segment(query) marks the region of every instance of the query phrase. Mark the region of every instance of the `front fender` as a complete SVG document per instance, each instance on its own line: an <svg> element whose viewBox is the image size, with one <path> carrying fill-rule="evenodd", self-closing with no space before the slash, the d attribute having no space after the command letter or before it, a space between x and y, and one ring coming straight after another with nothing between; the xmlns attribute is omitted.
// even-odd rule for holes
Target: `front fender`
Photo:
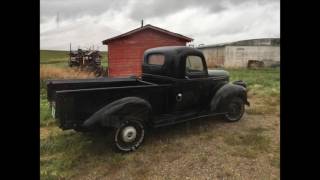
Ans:
<svg viewBox="0 0 320 180"><path fill-rule="evenodd" d="M213 97L210 103L210 110L211 112L216 111L220 111L219 106L227 102L232 98L235 97L239 97L243 99L246 105L250 105L247 99L247 92L245 86L240 85L235 83L229 83L227 84L226 84L221 87L220 88Z"/></svg>
<svg viewBox="0 0 320 180"><path fill-rule="evenodd" d="M86 120L84 121L83 126L83 127L88 128L98 123L103 126L110 127L118 127L121 123L122 118L126 116L135 116L135 117L139 116L141 119L146 120L149 116L152 109L150 103L147 101L141 98L137 97L127 97L115 101L105 106L96 112Z"/></svg>

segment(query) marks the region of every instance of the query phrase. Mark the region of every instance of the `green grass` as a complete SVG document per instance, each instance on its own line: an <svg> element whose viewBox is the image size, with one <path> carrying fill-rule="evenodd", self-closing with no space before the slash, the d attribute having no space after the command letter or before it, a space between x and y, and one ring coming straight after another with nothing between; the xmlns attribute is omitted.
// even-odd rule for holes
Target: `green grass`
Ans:
<svg viewBox="0 0 320 180"><path fill-rule="evenodd" d="M125 154L111 153L111 149L107 145L108 141L104 140L105 136L98 135L94 134L88 134L86 135L72 131L71 130L62 132L59 128L58 130L52 130L50 134L47 137L40 139L40 170L41 179L60 178L64 178L71 177L80 173L75 169L80 169L82 168L87 169L96 164L101 163L101 164L105 163L107 168L114 171L114 168L119 169L122 163L126 158Z"/></svg>
<svg viewBox="0 0 320 180"><path fill-rule="evenodd" d="M40 127L45 126L47 126L53 123L54 121L52 119L51 114L51 110L49 104L49 102L47 100L47 94L45 80L41 79L40 82Z"/></svg>
<svg viewBox="0 0 320 180"><path fill-rule="evenodd" d="M40 50L40 64L52 65L54 66L66 68L68 67L69 54L68 56L69 51L65 51L47 50ZM102 65L103 67L107 67L107 52L103 51L101 51L102 59Z"/></svg>
<svg viewBox="0 0 320 180"><path fill-rule="evenodd" d="M280 68L268 68L266 69L226 69L230 74L230 80L233 81L238 80L242 80L246 82L248 86L248 98L252 105L247 109L247 113L252 114L257 114L276 113L279 111L280 95Z"/></svg>
<svg viewBox="0 0 320 180"><path fill-rule="evenodd" d="M63 62L68 60L68 55L69 51L63 51L47 50L40 50L40 63L45 64L49 64L53 63Z"/></svg>
<svg viewBox="0 0 320 180"><path fill-rule="evenodd" d="M48 126L54 124L55 121L51 118L51 110L49 106L49 104L47 100L43 98L40 98L40 124L41 128L43 126Z"/></svg>
<svg viewBox="0 0 320 180"><path fill-rule="evenodd" d="M64 133L60 134L50 135L45 139L40 139L40 156L43 158L40 158L41 176L42 178L55 177L62 177L67 175L65 172L66 169L70 169L74 166L84 153L82 149L90 143L87 139L79 134L72 133L68 132L69 133ZM64 150L68 149L68 151Z"/></svg>
<svg viewBox="0 0 320 180"><path fill-rule="evenodd" d="M247 83L248 87L249 90L253 90L257 94L267 96L279 96L280 94L280 69L278 68L273 69L269 68L267 69L255 69L257 70L251 69L227 69L228 72L229 70L231 81L239 80L243 80Z"/></svg>

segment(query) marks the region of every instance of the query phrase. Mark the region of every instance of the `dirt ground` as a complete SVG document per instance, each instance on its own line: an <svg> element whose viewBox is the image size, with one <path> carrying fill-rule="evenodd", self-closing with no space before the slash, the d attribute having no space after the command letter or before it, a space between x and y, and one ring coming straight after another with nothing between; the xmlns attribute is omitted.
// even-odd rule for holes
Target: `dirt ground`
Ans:
<svg viewBox="0 0 320 180"><path fill-rule="evenodd" d="M226 122L219 118L200 119L182 124L151 130L143 145L135 152L127 154L121 154L115 155L108 143L99 140L93 144L96 146L105 147L104 151L93 153L93 158L98 158L99 160L90 159L87 165L84 159L79 161L76 167L77 171L70 179L280 179L279 164L280 123L279 119L279 115L263 115L245 114L243 118L239 122L231 123ZM43 127L41 130L43 136L46 136L47 131ZM106 158L109 156L113 158Z"/></svg>

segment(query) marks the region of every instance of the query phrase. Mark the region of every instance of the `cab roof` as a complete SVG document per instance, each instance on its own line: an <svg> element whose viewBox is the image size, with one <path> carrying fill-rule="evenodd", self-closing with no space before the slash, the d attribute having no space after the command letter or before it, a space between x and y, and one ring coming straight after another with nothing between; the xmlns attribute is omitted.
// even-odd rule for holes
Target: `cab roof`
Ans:
<svg viewBox="0 0 320 180"><path fill-rule="evenodd" d="M191 47L183 46L164 46L162 47L152 48L145 51L144 53L144 57L142 67L143 73L148 74L160 75L165 76L177 78L183 78L185 75L185 60L186 56L191 55L200 56L203 60L204 61L205 59L202 52L199 50ZM152 54L160 54L164 55L165 59L165 61L163 65L151 65L147 63L148 56ZM205 68L207 68L206 65L205 63Z"/></svg>
<svg viewBox="0 0 320 180"><path fill-rule="evenodd" d="M190 47L184 46L183 46L162 46L164 47L159 47L153 48L146 50L144 54L146 55L147 54L159 53L166 54L168 53L173 54L180 54L184 52L193 52L202 54L200 50Z"/></svg>

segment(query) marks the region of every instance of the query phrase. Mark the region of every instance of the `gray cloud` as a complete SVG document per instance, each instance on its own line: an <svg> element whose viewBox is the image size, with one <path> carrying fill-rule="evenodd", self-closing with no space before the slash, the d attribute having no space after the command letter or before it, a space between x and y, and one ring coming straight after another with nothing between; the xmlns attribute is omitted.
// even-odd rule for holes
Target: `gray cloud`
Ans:
<svg viewBox="0 0 320 180"><path fill-rule="evenodd" d="M262 5L274 1L280 1L278 0L181 0L183 1L175 0L147 0L143 1L135 1L131 10L130 15L133 19L139 20L143 18L162 17L175 13L188 8L200 8L205 9L213 13L218 13L222 11L227 9L228 5L232 4L236 6L242 3L250 2L254 2L258 3Z"/></svg>
<svg viewBox="0 0 320 180"><path fill-rule="evenodd" d="M198 0L151 0L147 1L137 0L90 0L40 0L40 47L44 49L65 49L69 42L82 46L88 44L101 45L101 41L111 37L131 30L138 27L142 18L145 20L145 24L150 24L191 37L195 39L194 44L207 44L225 42L250 38L273 37L279 37L280 31L280 0ZM60 15L60 23L58 27L55 19L58 11Z"/></svg>
<svg viewBox="0 0 320 180"><path fill-rule="evenodd" d="M187 8L201 8L206 9L212 13L219 13L219 12L227 9L227 4L237 5L242 3L249 2L255 2L261 4L261 5L275 1L279 3L279 0L198 0L182 0L184 1L176 0L107 0L109 1L103 0L40 0L40 14L42 23L46 21L46 18L56 17L59 12L60 19L71 19L80 17L86 15L98 15L103 13L107 11L115 11L119 13L124 13L120 12L127 9L129 12L129 16L135 20L140 20L144 18L163 17L183 10Z"/></svg>
<svg viewBox="0 0 320 180"><path fill-rule="evenodd" d="M137 1L134 3L130 12L130 16L134 19L139 20L143 18L147 18L160 17L167 16L171 14L175 13L190 7L199 7L208 8L212 11L216 13L221 11L225 9L225 8L221 2L222 1L202 0L203 1L187 0L181 1L175 0L177 1L171 0L160 0L162 1L155 0L151 0L149 1Z"/></svg>
<svg viewBox="0 0 320 180"><path fill-rule="evenodd" d="M40 3L40 15L42 19L42 22L45 22L45 18L56 17L59 12L60 19L72 19L80 17L86 15L98 15L110 10L115 11L121 11L122 8L127 4L127 0L107 0L109 1L103 0L41 0Z"/></svg>

